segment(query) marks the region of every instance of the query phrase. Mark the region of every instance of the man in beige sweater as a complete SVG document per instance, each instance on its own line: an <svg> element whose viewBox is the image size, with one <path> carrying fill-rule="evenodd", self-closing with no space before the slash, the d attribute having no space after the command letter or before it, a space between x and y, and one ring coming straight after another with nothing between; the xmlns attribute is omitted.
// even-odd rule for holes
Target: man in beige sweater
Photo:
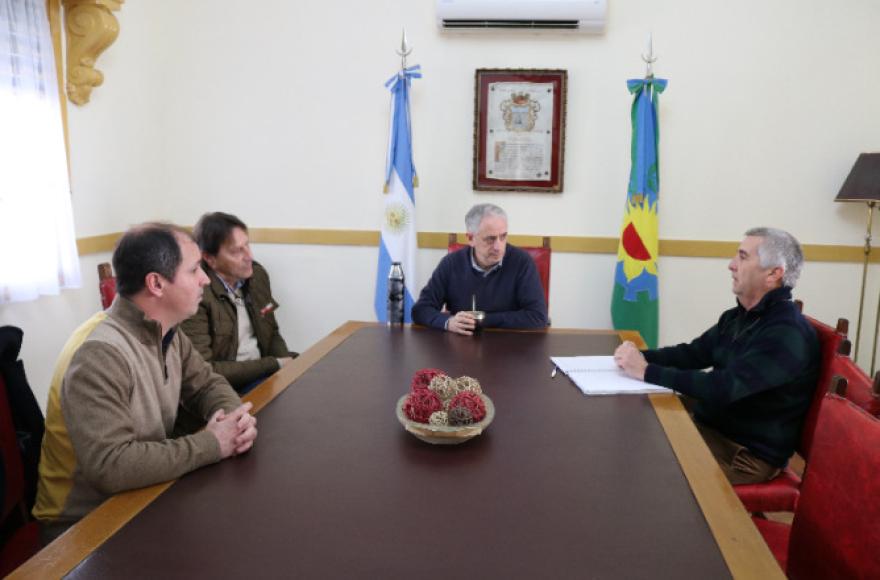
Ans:
<svg viewBox="0 0 880 580"><path fill-rule="evenodd" d="M200 265L200 250L186 231L165 224L145 224L129 230L119 241L113 255L118 296L106 314L93 317L71 337L59 360L47 407L47 431L42 450L38 495L34 513L42 524L45 540L52 539L115 493L177 478L192 470L247 451L257 437L256 420L250 413L251 403L243 404L225 379L212 371L177 326L196 311L208 280ZM172 436L179 406L209 422L201 432L176 437Z"/></svg>

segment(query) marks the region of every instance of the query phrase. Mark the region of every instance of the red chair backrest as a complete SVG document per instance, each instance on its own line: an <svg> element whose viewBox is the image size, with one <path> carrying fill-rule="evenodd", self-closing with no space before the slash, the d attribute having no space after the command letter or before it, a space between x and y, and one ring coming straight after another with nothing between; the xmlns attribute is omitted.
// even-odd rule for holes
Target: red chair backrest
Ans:
<svg viewBox="0 0 880 580"><path fill-rule="evenodd" d="M116 280L112 272L112 266L108 263L102 263L98 265L99 285L99 291L103 310L107 309L112 303L116 295Z"/></svg>
<svg viewBox="0 0 880 580"><path fill-rule="evenodd" d="M845 392L840 394L875 417L880 417L880 397L875 392L877 380L873 380L848 356L837 355L832 363L833 376L843 377L846 381Z"/></svg>
<svg viewBox="0 0 880 580"><path fill-rule="evenodd" d="M5 380L0 373L0 459L3 463L3 470L5 477L4 495L2 499L2 513L0 513L0 523L4 522L10 514L24 499L24 473L22 459L14 426L6 386Z"/></svg>
<svg viewBox="0 0 880 580"><path fill-rule="evenodd" d="M545 296L545 302L549 309L549 294L550 274L551 250L548 237L543 237L543 247L519 247L530 255L535 263L537 268L540 280ZM458 243L455 239L455 234L450 234L450 241L448 247L448 254L468 246L467 244Z"/></svg>
<svg viewBox="0 0 880 580"><path fill-rule="evenodd" d="M846 339L845 335L834 328L809 316L804 316L816 331L820 346L820 364L819 377L812 401L802 428L799 453L804 459L809 459L819 410L824 396L827 392L833 376L832 365L842 342Z"/></svg>
<svg viewBox="0 0 880 580"><path fill-rule="evenodd" d="M12 417L6 382L0 373L0 461L3 465L0 474L4 482L0 487L3 491L0 519L0 531L3 535L0 539L0 578L5 577L27 560L40 549L39 529L36 522L30 520L26 505L26 486L23 460Z"/></svg>
<svg viewBox="0 0 880 580"><path fill-rule="evenodd" d="M880 578L880 475L880 421L849 401L835 395L827 395L821 404L814 445L801 490L801 496L791 529L787 573L790 578Z"/></svg>

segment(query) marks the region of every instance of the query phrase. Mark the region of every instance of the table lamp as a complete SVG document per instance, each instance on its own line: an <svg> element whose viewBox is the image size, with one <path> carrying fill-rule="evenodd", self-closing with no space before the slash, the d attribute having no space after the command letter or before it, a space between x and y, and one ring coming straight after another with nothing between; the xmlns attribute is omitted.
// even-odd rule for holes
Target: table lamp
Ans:
<svg viewBox="0 0 880 580"><path fill-rule="evenodd" d="M854 361L858 356L868 263L871 250L873 208L880 200L880 153L861 153L857 159L834 201L854 201L867 203L867 225L865 239L863 269L861 282L858 317L855 345ZM880 326L880 301L879 300L874 335L870 373L873 377L874 371L877 339Z"/></svg>

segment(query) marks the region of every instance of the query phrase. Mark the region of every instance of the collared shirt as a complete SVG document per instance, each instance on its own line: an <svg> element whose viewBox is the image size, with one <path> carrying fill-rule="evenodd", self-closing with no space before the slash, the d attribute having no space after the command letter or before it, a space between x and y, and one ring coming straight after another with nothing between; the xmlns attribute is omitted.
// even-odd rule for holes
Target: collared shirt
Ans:
<svg viewBox="0 0 880 580"><path fill-rule="evenodd" d="M234 295L236 291L243 287L245 280L238 280L234 286L230 286L222 276L215 272L214 274L224 287L229 295Z"/></svg>
<svg viewBox="0 0 880 580"><path fill-rule="evenodd" d="M238 347L235 360L240 361L256 360L261 358L258 342L245 303L242 289L246 281L239 279L233 287L226 282L223 277L215 272L215 275L223 285L230 299L236 308L237 314L238 340Z"/></svg>
<svg viewBox="0 0 880 580"><path fill-rule="evenodd" d="M473 248L471 248L470 253L471 265L474 270L482 274L484 278L493 272L501 267L503 262L503 258L496 264L487 269L480 267L476 261Z"/></svg>

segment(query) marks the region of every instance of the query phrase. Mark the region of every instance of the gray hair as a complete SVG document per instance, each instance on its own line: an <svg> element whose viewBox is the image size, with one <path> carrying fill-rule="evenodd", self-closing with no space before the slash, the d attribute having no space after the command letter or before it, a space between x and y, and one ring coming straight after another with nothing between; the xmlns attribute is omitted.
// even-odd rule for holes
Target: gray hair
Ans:
<svg viewBox="0 0 880 580"><path fill-rule="evenodd" d="M498 216L507 220L507 214L500 206L488 203L483 204L478 204L472 207L465 216L466 231L470 234L476 234L483 219L489 216Z"/></svg>
<svg viewBox="0 0 880 580"><path fill-rule="evenodd" d="M759 263L762 268L782 267L783 271L782 281L784 286L794 288L802 270L804 260L801 246L797 239L789 233L780 229L764 227L759 227L746 230L745 235L764 238L758 249Z"/></svg>

